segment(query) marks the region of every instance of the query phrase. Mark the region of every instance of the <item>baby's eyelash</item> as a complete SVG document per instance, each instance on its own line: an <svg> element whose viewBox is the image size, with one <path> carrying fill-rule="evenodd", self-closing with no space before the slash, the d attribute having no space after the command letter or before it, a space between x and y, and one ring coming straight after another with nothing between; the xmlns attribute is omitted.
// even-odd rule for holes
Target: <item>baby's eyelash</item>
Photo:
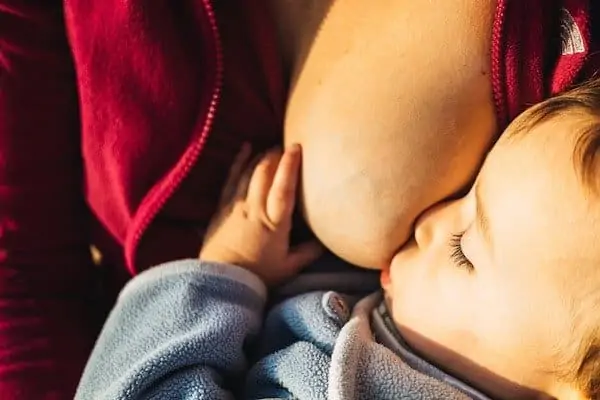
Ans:
<svg viewBox="0 0 600 400"><path fill-rule="evenodd" d="M465 232L463 232L459 234L453 234L450 240L449 244L451 252L450 255L452 260L457 267L463 268L470 272L474 271L474 266L467 258L464 254L461 245L461 240Z"/></svg>

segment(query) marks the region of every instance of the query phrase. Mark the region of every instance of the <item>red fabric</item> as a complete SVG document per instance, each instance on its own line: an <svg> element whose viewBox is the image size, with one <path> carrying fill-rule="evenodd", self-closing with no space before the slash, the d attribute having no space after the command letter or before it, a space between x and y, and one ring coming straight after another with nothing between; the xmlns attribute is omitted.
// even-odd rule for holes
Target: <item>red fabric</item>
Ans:
<svg viewBox="0 0 600 400"><path fill-rule="evenodd" d="M502 129L526 107L536 103L552 94L556 94L571 85L594 74L600 65L597 52L600 40L596 27L596 34L592 37L592 28L600 24L600 15L598 6L592 11L593 1L583 0L498 0L495 22L493 28L492 59L493 65L492 80L499 124ZM569 26L564 14L573 20L582 39L583 51L570 54L562 54L563 40L565 36L565 26Z"/></svg>
<svg viewBox="0 0 600 400"><path fill-rule="evenodd" d="M215 11L208 0L103 1L73 0L0 0L0 399L70 399L101 319L95 289L101 279L91 264L87 245L92 240L104 252L112 295L131 274L163 260L196 255L201 231L212 210L229 163L242 141L249 140L262 148L279 140L285 87L273 34L262 2L247 0L220 2ZM595 70L597 66L583 63L600 40L589 41L595 25L589 26L588 0L500 0L494 29L493 74L495 98L502 126L523 108ZM560 8L567 5L586 42L585 52L560 57Z"/></svg>
<svg viewBox="0 0 600 400"><path fill-rule="evenodd" d="M60 1L4 1L0 2L0 399L65 399L74 390L81 367L93 343L93 306L89 303L93 271L87 246L87 211L82 194L82 167L77 116L77 96L74 74L65 35Z"/></svg>

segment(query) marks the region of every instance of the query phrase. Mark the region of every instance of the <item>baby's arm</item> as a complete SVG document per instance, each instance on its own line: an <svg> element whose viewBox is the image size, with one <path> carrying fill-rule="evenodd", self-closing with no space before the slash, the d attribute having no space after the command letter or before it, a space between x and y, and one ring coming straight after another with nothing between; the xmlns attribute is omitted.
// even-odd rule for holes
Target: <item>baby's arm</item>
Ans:
<svg viewBox="0 0 600 400"><path fill-rule="evenodd" d="M288 279L302 267L315 259L320 253L320 247L309 243L291 251L289 247L289 235L300 159L299 148L294 148L284 154L270 152L253 168L244 171L249 152L244 150L232 168L231 177L223 194L222 208L210 227L198 260L184 260L154 268L136 277L124 289L99 338L79 386L77 399L135 399L168 398L220 399L232 397L228 390L241 388L247 365L243 347L261 328L263 308L266 298L266 284L277 284Z"/></svg>
<svg viewBox="0 0 600 400"><path fill-rule="evenodd" d="M133 279L123 290L113 311L108 319L83 375L77 395L77 399L144 399L148 398L207 399L231 399L227 378L243 377L247 364L243 347L251 337L257 334L261 325L263 308L266 297L266 287L256 275L236 266L217 263L206 263L195 260L182 260L151 269Z"/></svg>

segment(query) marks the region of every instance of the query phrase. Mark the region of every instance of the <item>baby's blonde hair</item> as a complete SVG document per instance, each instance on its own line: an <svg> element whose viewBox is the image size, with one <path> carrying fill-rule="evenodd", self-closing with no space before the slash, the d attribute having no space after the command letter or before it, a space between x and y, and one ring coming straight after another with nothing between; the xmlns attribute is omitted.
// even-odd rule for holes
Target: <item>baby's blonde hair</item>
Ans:
<svg viewBox="0 0 600 400"><path fill-rule="evenodd" d="M599 176L600 150L600 79L593 79L554 97L546 100L530 108L520 115L511 125L510 132L507 132L508 139L529 131L538 124L562 117L576 115L581 116L581 126L573 153L574 168L586 190L600 197L600 180ZM568 371L559 371L562 376L575 384L589 399L600 400L600 316L591 324L596 327L587 331L574 353L569 355L570 360L565 360ZM594 308L600 305L600 286L596 292L588 295L598 300L590 302ZM580 312L600 314L600 309L592 310L586 305L586 310L579 310Z"/></svg>

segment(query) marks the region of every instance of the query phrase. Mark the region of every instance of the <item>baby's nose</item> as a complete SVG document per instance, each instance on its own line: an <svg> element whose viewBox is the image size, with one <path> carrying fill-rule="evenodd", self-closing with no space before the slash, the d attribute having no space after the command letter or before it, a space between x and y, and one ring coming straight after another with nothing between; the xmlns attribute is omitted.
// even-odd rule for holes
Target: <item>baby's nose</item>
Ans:
<svg viewBox="0 0 600 400"><path fill-rule="evenodd" d="M415 240L419 248L425 247L429 245L433 238L434 230L434 225L436 210L432 208L433 209L426 210L417 220L415 224Z"/></svg>
<svg viewBox="0 0 600 400"><path fill-rule="evenodd" d="M453 234L460 232L459 222L460 220L460 209L459 204L460 200L455 200L436 204L427 210L416 220L415 229L415 240L419 248L428 246L439 237L449 237Z"/></svg>

